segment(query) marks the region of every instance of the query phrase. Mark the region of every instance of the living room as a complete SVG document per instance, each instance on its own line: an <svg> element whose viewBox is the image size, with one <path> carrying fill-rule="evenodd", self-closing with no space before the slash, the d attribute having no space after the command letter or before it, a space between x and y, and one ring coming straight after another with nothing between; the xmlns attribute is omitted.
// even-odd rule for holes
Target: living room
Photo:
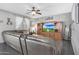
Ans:
<svg viewBox="0 0 79 59"><path fill-rule="evenodd" d="M78 4L76 3L3 3L1 4L0 2L0 46L2 47L1 52L0 54L3 55L20 55L18 54L23 55L70 55L79 54L77 48L78 50L77 46L75 50L74 44L75 46L76 44L72 41L74 41L72 37L73 36L74 36L72 31L71 33L72 25L73 24L75 26L73 23L73 22L75 23L79 20L75 20L75 19L77 16L75 18L74 13L77 15L76 11L77 12L79 12L74 10L77 10Z"/></svg>

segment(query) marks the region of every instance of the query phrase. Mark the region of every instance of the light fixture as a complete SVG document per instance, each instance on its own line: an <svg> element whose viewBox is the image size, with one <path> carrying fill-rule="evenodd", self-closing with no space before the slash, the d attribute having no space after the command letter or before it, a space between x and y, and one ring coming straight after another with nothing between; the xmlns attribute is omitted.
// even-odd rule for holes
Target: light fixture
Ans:
<svg viewBox="0 0 79 59"><path fill-rule="evenodd" d="M34 12L33 10L31 14L34 16L36 14L35 10Z"/></svg>
<svg viewBox="0 0 79 59"><path fill-rule="evenodd" d="M11 18L7 18L7 25L12 25L12 23Z"/></svg>
<svg viewBox="0 0 79 59"><path fill-rule="evenodd" d="M25 14L31 14L33 16L38 15L36 14L41 15L43 14L41 12L40 14L40 9L36 9L36 7L32 7L31 11L30 9L27 9L28 12Z"/></svg>

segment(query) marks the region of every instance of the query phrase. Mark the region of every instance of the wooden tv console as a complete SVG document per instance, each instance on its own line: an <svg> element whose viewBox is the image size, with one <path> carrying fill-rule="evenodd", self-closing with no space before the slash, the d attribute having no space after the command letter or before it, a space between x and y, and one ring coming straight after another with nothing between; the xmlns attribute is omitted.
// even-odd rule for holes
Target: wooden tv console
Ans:
<svg viewBox="0 0 79 59"><path fill-rule="evenodd" d="M42 29L42 23L38 23L37 26L37 34L40 35L51 38L57 41L59 41L63 39L63 37L60 31L56 32L44 32Z"/></svg>

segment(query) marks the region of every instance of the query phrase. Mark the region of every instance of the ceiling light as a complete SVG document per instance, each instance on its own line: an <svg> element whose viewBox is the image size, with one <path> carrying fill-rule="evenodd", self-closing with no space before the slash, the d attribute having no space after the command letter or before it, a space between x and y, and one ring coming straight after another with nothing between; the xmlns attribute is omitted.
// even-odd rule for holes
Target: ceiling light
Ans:
<svg viewBox="0 0 79 59"><path fill-rule="evenodd" d="M36 13L35 11L32 11L32 12L33 17Z"/></svg>

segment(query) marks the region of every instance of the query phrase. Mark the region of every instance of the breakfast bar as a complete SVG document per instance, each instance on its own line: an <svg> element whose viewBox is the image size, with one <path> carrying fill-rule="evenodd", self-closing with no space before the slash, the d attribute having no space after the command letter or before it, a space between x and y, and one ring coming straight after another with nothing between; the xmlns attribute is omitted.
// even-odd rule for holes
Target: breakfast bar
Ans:
<svg viewBox="0 0 79 59"><path fill-rule="evenodd" d="M47 37L41 36L42 35L31 34L33 35L27 34L27 33L22 35L22 33L18 33L11 31L4 31L3 34L5 43L6 43L13 48L19 52L23 54L35 55L39 54L38 55L42 54L41 55L45 54L49 55L47 54L51 55L49 54L55 54L55 45L56 47L55 41ZM19 40L20 38L20 42ZM23 36L20 36L21 35ZM25 41L26 41L26 42L25 43ZM21 44L20 45L20 43L21 43Z"/></svg>

